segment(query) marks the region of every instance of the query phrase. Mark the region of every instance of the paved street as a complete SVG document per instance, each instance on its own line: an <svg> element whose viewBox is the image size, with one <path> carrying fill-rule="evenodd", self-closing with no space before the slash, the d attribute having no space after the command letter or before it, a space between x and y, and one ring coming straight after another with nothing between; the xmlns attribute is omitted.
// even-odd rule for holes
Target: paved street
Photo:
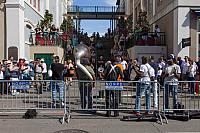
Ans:
<svg viewBox="0 0 200 133"><path fill-rule="evenodd" d="M121 121L118 119L72 119L70 123L71 124L65 124L61 125L57 120L58 119L33 119L29 120L19 119L1 119L0 122L0 133L53 133L57 131L73 129L77 129L86 131L90 133L133 133L144 132L148 133L167 132L200 132L200 125L199 127L200 120L193 120L186 122L177 121L171 120L170 119L169 124L159 125L158 123L150 122L125 122ZM77 133L76 132L69 132L60 132L63 133Z"/></svg>

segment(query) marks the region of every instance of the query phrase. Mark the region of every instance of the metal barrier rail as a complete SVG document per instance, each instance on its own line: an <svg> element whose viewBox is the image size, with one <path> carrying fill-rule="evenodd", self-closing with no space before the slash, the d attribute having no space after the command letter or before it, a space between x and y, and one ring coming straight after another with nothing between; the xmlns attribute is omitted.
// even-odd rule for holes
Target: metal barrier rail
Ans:
<svg viewBox="0 0 200 133"><path fill-rule="evenodd" d="M63 110L66 102L67 102L65 98L66 86L64 82L62 81L40 80L36 81L22 80L12 81L14 80L0 80L0 112L1 114L18 113L23 113L27 111L25 110L31 109L35 109L40 111L40 113L44 114L51 113L56 114L65 115Z"/></svg>
<svg viewBox="0 0 200 133"><path fill-rule="evenodd" d="M185 119L189 120L190 118L191 113L194 113L195 111L199 112L200 110L200 98L199 87L200 81L178 81L176 82L166 82L165 85L163 93L164 98L163 101L163 107L164 115L178 116L185 117Z"/></svg>
<svg viewBox="0 0 200 133"><path fill-rule="evenodd" d="M131 112L132 113L143 112L141 113L149 112L147 113L153 112L156 117L160 120L161 124L163 123L160 111L162 103L161 98L160 92L160 88L161 86L156 82L150 82L146 84L142 84L138 82L134 81L80 81L76 80L78 81L73 81L69 86L68 84L68 89L66 94L66 98L67 98L69 102L65 107L70 107L69 108L69 110L65 108L65 112L69 112L70 113L66 116L67 118L68 123L70 119L71 112L82 111L88 111L88 113L93 113L97 111L105 111L107 116L110 116L111 111L114 111L114 115L117 116L121 113L124 115L126 115ZM145 97L149 99L149 104L148 104L144 101ZM154 101L155 102L150 102L150 101ZM142 95L145 94L146 96Z"/></svg>

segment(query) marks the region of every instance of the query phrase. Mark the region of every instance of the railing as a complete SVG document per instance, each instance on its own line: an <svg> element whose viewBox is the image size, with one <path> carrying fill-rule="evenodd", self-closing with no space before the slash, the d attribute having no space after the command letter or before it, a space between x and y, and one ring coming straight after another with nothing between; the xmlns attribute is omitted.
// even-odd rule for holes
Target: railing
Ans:
<svg viewBox="0 0 200 133"><path fill-rule="evenodd" d="M158 37L155 32L148 32L148 34L135 33L131 38L127 39L125 43L126 43L126 48L130 48L134 46L166 46L165 37L165 32L162 32L158 33Z"/></svg>
<svg viewBox="0 0 200 133"><path fill-rule="evenodd" d="M77 12L75 13L80 12L85 12L83 13L89 12L93 12L95 13L100 12L104 12L109 13L107 12L112 13L119 12L121 11L116 9L118 8L114 6L69 6L67 9L68 13L72 12L71 13Z"/></svg>
<svg viewBox="0 0 200 133"><path fill-rule="evenodd" d="M67 35L65 33L61 33L55 32L54 33L42 32L39 33L31 32L31 36L29 41L31 42L31 46L57 46L65 48L63 47L66 46L67 40Z"/></svg>

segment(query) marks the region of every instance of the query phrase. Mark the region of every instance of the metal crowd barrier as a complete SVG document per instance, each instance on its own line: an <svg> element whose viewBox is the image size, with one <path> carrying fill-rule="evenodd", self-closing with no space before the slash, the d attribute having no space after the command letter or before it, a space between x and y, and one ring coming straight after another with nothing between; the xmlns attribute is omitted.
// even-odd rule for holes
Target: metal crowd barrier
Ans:
<svg viewBox="0 0 200 133"><path fill-rule="evenodd" d="M134 118L131 116L135 116L134 119L143 119L147 114L147 112L153 116L162 123L163 123L160 110L161 112L162 105L160 89L161 87L159 83L155 82L148 82L148 90L144 88L144 85L136 81L81 81L75 80L68 84L68 88L66 94L66 98L69 102L65 107L66 117L62 120L67 119L68 123L72 114L77 112L85 114L86 111L87 114L100 112L102 117L102 115L113 115L109 113L114 111L114 115L118 116L119 114L123 116L123 119L129 120ZM150 102L149 109L146 108L146 98L145 94L150 94L149 97ZM142 105L140 109L139 106L136 107L136 101L140 101L137 105ZM143 92L140 98L140 92L143 87ZM138 115L139 111L142 115ZM137 97L140 100L136 100ZM155 89L156 86L156 91Z"/></svg>
<svg viewBox="0 0 200 133"><path fill-rule="evenodd" d="M200 113L200 98L199 87L200 81L179 81L175 82L166 82L165 85L163 93L164 98L163 99L163 107L164 115L168 117L176 118L176 117L181 119L188 120L193 116L198 115L199 117Z"/></svg>
<svg viewBox="0 0 200 133"><path fill-rule="evenodd" d="M11 114L9 113L18 114L24 113L29 109L36 109L40 114L49 115L57 115L55 116L61 115L61 116L65 115L64 110L63 111L66 102L64 96L65 98L66 87L65 83L62 81L41 80L36 81L22 80L16 80L18 81L10 80L0 80L0 112L2 115L5 114Z"/></svg>
<svg viewBox="0 0 200 133"><path fill-rule="evenodd" d="M69 122L74 113L92 114L96 113L97 114L112 116L114 111L115 116L122 115L124 120L140 120L151 114L152 114L154 118L162 124L163 122L163 117L167 122L167 117L175 117L179 116L183 118L189 119L190 116L200 112L200 98L199 87L200 81L189 81L167 82L164 85L164 89L162 89L160 84L156 82L150 82L145 85L135 81L83 81L73 80L70 84L63 81L39 80L38 81L20 80L16 81L12 80L0 80L0 114L10 114L25 113L29 109L36 109L41 114L48 116L52 115L62 116L62 124L66 121ZM150 104L147 104L147 97L150 102ZM137 115L139 111L141 114ZM169 84L174 83L176 84ZM170 86L175 85L177 86Z"/></svg>

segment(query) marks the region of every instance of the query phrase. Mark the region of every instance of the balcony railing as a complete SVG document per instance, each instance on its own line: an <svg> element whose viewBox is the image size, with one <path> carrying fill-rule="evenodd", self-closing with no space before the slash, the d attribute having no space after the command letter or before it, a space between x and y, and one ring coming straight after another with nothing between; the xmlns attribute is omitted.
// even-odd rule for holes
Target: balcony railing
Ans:
<svg viewBox="0 0 200 133"><path fill-rule="evenodd" d="M165 37L165 33L163 32L159 32L157 37L157 34L155 32L148 32L148 34L143 34L139 33L141 34L137 33L135 34L131 37L126 40L126 48L130 48L134 46L166 46Z"/></svg>
<svg viewBox="0 0 200 133"><path fill-rule="evenodd" d="M101 12L101 13L103 12L108 13L112 13L119 12L121 11L117 10L117 7L113 6L69 6L67 9L68 13L76 13L80 12L85 13L92 13L90 12L95 13Z"/></svg>
<svg viewBox="0 0 200 133"><path fill-rule="evenodd" d="M65 48L65 47L67 43L67 35L64 33L52 32L54 33L42 32L39 33L31 32L31 38L30 36L29 42L31 42L31 46L56 46L60 47Z"/></svg>

